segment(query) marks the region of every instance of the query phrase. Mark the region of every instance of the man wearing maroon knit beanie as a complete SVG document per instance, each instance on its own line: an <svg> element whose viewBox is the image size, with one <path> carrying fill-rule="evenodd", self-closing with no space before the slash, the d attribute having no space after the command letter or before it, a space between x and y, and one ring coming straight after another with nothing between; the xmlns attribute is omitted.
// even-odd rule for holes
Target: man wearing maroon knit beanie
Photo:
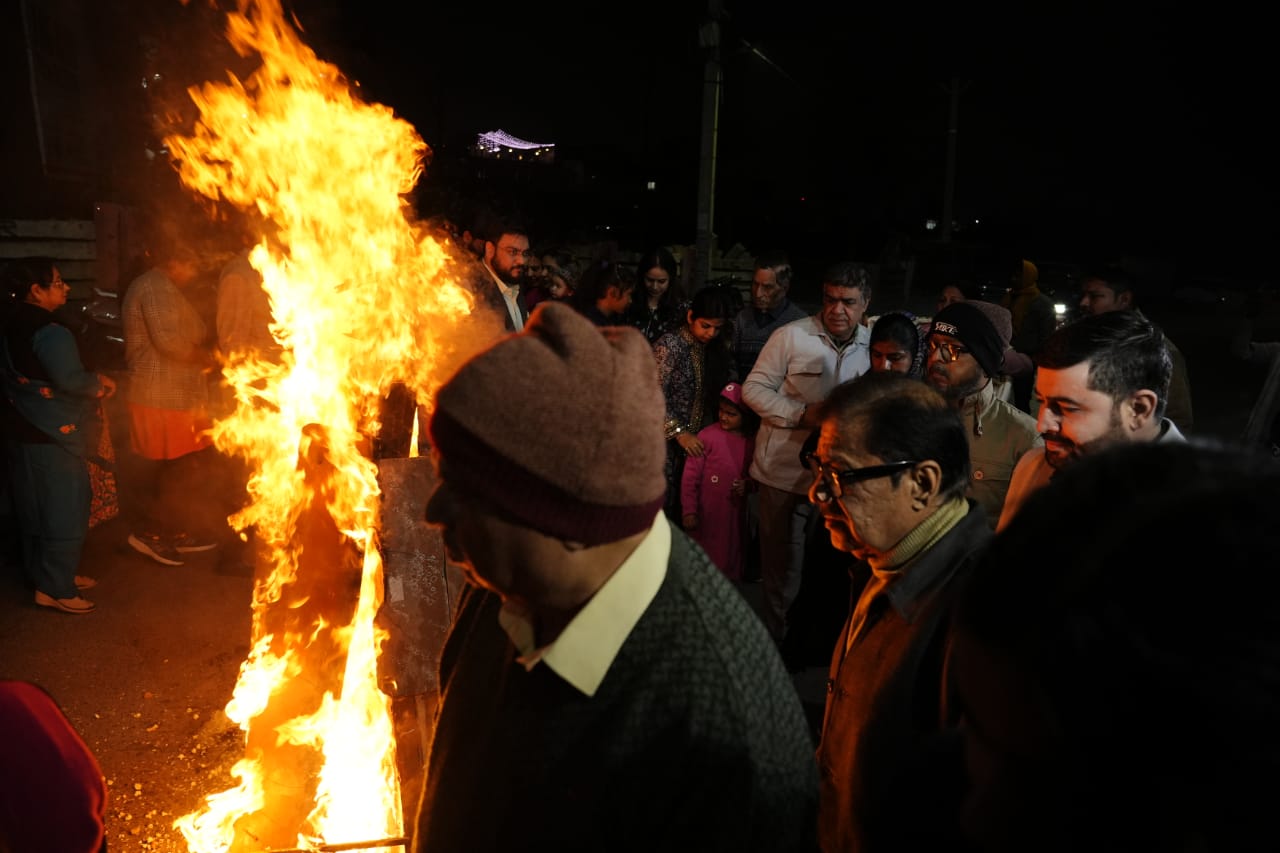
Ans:
<svg viewBox="0 0 1280 853"><path fill-rule="evenodd" d="M438 482L426 509L427 521L441 528L448 555L468 577L441 660L442 694L414 836L415 852L598 849L801 850L814 844L817 786L814 746L798 697L772 641L750 606L697 546L664 516L664 404L651 347L634 327L598 327L567 305L547 301L538 306L526 327L465 363L438 391L429 428Z"/></svg>

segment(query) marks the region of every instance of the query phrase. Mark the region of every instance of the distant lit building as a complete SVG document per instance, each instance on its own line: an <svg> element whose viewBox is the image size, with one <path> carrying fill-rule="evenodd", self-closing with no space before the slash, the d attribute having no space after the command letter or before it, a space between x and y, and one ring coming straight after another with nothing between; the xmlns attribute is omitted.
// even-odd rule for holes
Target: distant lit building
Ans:
<svg viewBox="0 0 1280 853"><path fill-rule="evenodd" d="M540 143L527 141L511 135L500 129L478 134L476 141L471 150L477 156L493 159L552 164L555 159L555 145L551 143Z"/></svg>

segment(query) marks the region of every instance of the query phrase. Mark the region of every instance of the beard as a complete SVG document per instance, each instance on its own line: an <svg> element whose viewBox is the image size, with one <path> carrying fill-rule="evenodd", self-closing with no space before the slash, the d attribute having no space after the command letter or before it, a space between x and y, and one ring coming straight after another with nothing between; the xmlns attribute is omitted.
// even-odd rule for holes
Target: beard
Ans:
<svg viewBox="0 0 1280 853"><path fill-rule="evenodd" d="M1126 440L1126 434L1119 415L1119 404L1115 404L1111 412L1106 430L1098 436L1083 442L1077 442L1056 432L1041 433L1041 437L1044 441L1046 461L1052 468L1058 469L1085 455Z"/></svg>
<svg viewBox="0 0 1280 853"><path fill-rule="evenodd" d="M1060 469L1081 455L1080 446L1074 442L1057 433L1043 433L1041 436L1044 442L1045 459L1049 466L1055 469Z"/></svg>
<svg viewBox="0 0 1280 853"><path fill-rule="evenodd" d="M981 390L988 380L983 375L979 374L967 381L959 383L953 383L950 374L944 366L936 365L929 369L926 375L926 380L928 384L943 395L949 402L956 402L974 394Z"/></svg>
<svg viewBox="0 0 1280 853"><path fill-rule="evenodd" d="M505 268L501 268L496 265L492 266L493 270L500 280L509 287L518 285L524 283L524 274L525 268L523 264Z"/></svg>

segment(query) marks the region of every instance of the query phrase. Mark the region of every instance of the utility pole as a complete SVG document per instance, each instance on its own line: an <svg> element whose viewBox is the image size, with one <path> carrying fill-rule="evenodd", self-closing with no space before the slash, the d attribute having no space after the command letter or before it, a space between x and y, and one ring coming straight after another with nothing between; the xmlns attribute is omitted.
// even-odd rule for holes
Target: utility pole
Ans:
<svg viewBox="0 0 1280 853"><path fill-rule="evenodd" d="M958 128L959 99L961 88L959 79L953 77L947 90L950 98L949 121L947 135L946 169L942 221L941 242L945 244L950 242L952 229L956 164L956 151Z"/></svg>
<svg viewBox="0 0 1280 853"><path fill-rule="evenodd" d="M701 133L701 151L696 228L696 265L692 279L691 293L703 286L710 278L711 264L715 249L714 214L718 122L722 83L722 71L720 49L720 21L722 17L722 0L708 0L708 18L700 28L699 41L705 55Z"/></svg>

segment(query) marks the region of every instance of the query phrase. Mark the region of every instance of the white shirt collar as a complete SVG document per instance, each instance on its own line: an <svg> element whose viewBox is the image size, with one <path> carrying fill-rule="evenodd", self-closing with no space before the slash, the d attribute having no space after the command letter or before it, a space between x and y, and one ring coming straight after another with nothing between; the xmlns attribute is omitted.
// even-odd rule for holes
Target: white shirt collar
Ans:
<svg viewBox="0 0 1280 853"><path fill-rule="evenodd" d="M518 661L529 671L541 661L585 695L593 696L606 675L619 650L653 599L665 578L671 547L671 532L665 515L659 511L651 528L635 549L566 626L554 641L540 648L534 647L534 630L529 608L518 602L503 602L498 621L519 652Z"/></svg>
<svg viewBox="0 0 1280 853"><path fill-rule="evenodd" d="M520 285L507 285L496 273L487 261L483 261L484 266L497 286L503 298L515 329L519 331L523 329L524 321L518 302Z"/></svg>

